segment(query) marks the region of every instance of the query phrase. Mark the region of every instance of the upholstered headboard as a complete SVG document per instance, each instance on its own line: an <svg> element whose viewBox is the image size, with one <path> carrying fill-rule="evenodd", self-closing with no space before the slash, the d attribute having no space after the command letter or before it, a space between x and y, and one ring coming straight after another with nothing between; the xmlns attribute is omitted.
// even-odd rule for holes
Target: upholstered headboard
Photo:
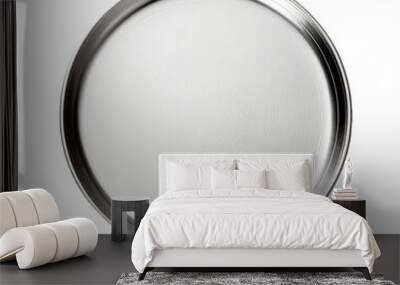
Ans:
<svg viewBox="0 0 400 285"><path fill-rule="evenodd" d="M164 153L159 155L159 195L165 193L167 189L167 180L168 166L169 162L186 160L190 161L223 160L232 160L233 164L236 169L237 165L236 161L242 159L261 160L271 160L271 163L276 163L280 161L303 161L308 162L310 173L309 172L310 188L311 184L314 167L313 156L311 153Z"/></svg>

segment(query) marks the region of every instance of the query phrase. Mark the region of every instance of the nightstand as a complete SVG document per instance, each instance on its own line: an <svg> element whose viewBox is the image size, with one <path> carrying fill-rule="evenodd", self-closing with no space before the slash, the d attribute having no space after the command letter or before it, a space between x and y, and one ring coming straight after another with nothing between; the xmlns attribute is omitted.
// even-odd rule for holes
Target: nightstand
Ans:
<svg viewBox="0 0 400 285"><path fill-rule="evenodd" d="M122 232L122 217L124 212L129 211L133 211L135 214L135 233L141 220L144 216L149 206L149 198L145 197L127 196L115 196L111 198L111 216L112 238L113 241L122 241L125 239L125 235Z"/></svg>
<svg viewBox="0 0 400 285"><path fill-rule="evenodd" d="M361 216L361 217L366 218L366 200L359 200L361 199L353 200L336 200L332 199L333 202L340 205L345 208L354 212Z"/></svg>

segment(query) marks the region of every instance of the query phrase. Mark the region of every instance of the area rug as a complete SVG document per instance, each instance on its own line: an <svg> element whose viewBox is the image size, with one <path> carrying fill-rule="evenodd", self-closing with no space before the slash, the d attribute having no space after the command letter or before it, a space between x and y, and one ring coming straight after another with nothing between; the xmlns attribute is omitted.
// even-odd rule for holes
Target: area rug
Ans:
<svg viewBox="0 0 400 285"><path fill-rule="evenodd" d="M396 285L392 281L386 280L380 275L372 275L373 281L366 280L360 272L320 272L316 273L308 272L222 272L148 272L144 280L138 282L138 273L132 273L122 274L115 285L136 285L155 284L160 285L169 284L173 285L196 284L228 285L247 284L287 285L308 284L348 285L353 284Z"/></svg>

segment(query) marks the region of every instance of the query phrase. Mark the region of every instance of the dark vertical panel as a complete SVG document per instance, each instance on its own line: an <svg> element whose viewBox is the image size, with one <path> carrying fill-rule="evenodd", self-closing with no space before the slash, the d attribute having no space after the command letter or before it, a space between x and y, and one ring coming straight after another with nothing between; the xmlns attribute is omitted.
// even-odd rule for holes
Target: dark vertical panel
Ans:
<svg viewBox="0 0 400 285"><path fill-rule="evenodd" d="M121 241L123 240L122 227L122 222L123 202L121 201L112 201L111 206L111 213L112 233L112 240L115 241Z"/></svg>
<svg viewBox="0 0 400 285"><path fill-rule="evenodd" d="M0 3L0 111L0 124L1 140L0 144L1 149L0 154L1 165L0 174L0 192L7 191L13 191L17 190L18 184L18 169L17 114L17 101L16 78L16 5L15 0L1 0Z"/></svg>

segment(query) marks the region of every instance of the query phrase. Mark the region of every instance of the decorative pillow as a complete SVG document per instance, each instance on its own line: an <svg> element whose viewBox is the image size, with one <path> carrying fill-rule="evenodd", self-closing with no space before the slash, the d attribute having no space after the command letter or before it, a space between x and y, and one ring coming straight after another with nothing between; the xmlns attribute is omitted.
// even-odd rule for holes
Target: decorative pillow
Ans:
<svg viewBox="0 0 400 285"><path fill-rule="evenodd" d="M266 170L249 170L245 171L241 170L220 170L212 168L211 171L211 188L215 190L218 189L229 189L252 188L266 188L267 183L266 178Z"/></svg>
<svg viewBox="0 0 400 285"><path fill-rule="evenodd" d="M237 177L237 188L267 188L267 172L264 168L263 170L238 170L236 171Z"/></svg>
<svg viewBox="0 0 400 285"><path fill-rule="evenodd" d="M235 189L237 188L236 177L236 170L224 169L218 169L212 168L211 171L211 189Z"/></svg>
<svg viewBox="0 0 400 285"><path fill-rule="evenodd" d="M211 166L187 166L174 163L169 164L168 190L179 191L191 189L210 189L211 173Z"/></svg>
<svg viewBox="0 0 400 285"><path fill-rule="evenodd" d="M304 164L303 167L288 169L276 169L268 171L267 174L268 188L275 190L284 190L303 191L307 191L307 184L304 168Z"/></svg>
<svg viewBox="0 0 400 285"><path fill-rule="evenodd" d="M310 164L308 160L285 160L263 159L240 159L238 162L238 170L259 170L266 169L267 183L267 188L275 190L310 191L311 187L310 179L311 175Z"/></svg>
<svg viewBox="0 0 400 285"><path fill-rule="evenodd" d="M205 158L203 159L195 158L193 159L172 159L167 162L166 181L166 185L167 191L180 191L190 189L211 189L211 168L231 170L235 167L235 159L213 159Z"/></svg>

